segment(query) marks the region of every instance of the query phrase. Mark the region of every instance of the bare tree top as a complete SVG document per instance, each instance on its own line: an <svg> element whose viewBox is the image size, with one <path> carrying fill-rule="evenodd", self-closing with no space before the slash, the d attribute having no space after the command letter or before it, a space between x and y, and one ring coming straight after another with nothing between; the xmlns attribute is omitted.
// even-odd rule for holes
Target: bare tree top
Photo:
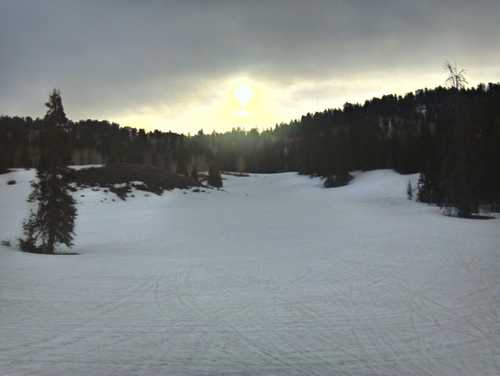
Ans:
<svg viewBox="0 0 500 376"><path fill-rule="evenodd" d="M469 84L465 76L466 70L462 68L459 68L457 64L453 64L449 62L445 62L445 68L448 73L448 77L446 81L452 88L459 90L463 89Z"/></svg>

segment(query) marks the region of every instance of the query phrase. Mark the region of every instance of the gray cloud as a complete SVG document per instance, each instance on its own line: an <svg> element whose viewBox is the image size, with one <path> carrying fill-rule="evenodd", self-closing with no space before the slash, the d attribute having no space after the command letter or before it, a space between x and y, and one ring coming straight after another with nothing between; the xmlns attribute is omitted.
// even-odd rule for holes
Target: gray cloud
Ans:
<svg viewBox="0 0 500 376"><path fill-rule="evenodd" d="M430 0L411 1L399 0L252 1L206 0L165 1L59 0L3 0L0 5L0 113L14 113L22 115L39 115L43 109L42 103L52 87L62 88L66 106L73 118L103 116L107 113L157 102L174 103L208 80L242 72L278 82L327 78L340 78L368 72L386 72L405 69L413 75L430 69L439 70L447 57L469 67L493 67L500 54L499 26L497 19L500 9L500 1Z"/></svg>

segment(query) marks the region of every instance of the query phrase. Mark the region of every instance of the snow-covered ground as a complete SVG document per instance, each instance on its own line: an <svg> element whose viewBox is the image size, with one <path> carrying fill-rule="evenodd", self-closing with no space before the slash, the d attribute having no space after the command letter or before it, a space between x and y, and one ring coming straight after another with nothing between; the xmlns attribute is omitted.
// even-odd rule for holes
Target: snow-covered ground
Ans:
<svg viewBox="0 0 500 376"><path fill-rule="evenodd" d="M0 246L0 375L8 375L290 375L500 375L500 220L474 221L445 217L435 208L406 200L407 177L386 170L361 173L349 186L332 190L321 189L319 180L290 173L244 177L226 177L225 190L202 193L175 191L159 196L136 192L136 197L123 202L108 193L85 190L77 193L79 214L75 249L79 256L47 256L22 253L12 248ZM0 240L15 240L20 234L20 223L28 212L25 202L33 172L20 170L0 177ZM17 185L6 185L8 179L17 179Z"/></svg>

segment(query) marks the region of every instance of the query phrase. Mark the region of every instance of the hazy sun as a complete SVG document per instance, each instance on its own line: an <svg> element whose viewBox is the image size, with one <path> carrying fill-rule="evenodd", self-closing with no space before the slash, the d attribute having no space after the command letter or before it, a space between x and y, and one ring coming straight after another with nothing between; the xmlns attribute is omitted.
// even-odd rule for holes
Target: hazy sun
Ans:
<svg viewBox="0 0 500 376"><path fill-rule="evenodd" d="M254 95L254 93L250 86L246 84L240 84L234 91L233 93L235 98L236 98L239 103L241 107L244 107L250 102Z"/></svg>

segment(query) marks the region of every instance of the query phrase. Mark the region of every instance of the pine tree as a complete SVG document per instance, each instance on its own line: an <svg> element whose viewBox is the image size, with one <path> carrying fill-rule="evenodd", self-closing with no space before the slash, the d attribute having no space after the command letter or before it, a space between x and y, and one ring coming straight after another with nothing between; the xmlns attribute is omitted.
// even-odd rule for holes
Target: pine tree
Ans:
<svg viewBox="0 0 500 376"><path fill-rule="evenodd" d="M420 173L417 185L417 201L425 203L432 203L432 199L431 188L429 182L428 175L424 173Z"/></svg>
<svg viewBox="0 0 500 376"><path fill-rule="evenodd" d="M44 120L44 126L41 133L40 141L41 159L37 171L38 182L32 183L33 190L29 197L28 202L36 205L36 211L32 211L23 225L25 238L20 240L21 249L28 251L53 254L58 243L71 247L73 242L75 220L77 213L74 200L70 193L67 178L67 169L66 165L68 157L64 141L66 137L64 129L68 122L62 104L60 93L54 89L47 104L48 110Z"/></svg>
<svg viewBox="0 0 500 376"><path fill-rule="evenodd" d="M223 183L220 171L216 166L217 165L213 164L209 167L208 182L208 184L212 186L217 188L221 188L223 185Z"/></svg>
<svg viewBox="0 0 500 376"><path fill-rule="evenodd" d="M40 135L40 152L41 154L38 169L47 170L55 169L66 166L70 161L71 153L69 147L69 138L67 133L68 121L64 110L60 93L58 90L54 89L50 95L49 100L45 105L48 109L43 121L43 126Z"/></svg>
<svg viewBox="0 0 500 376"><path fill-rule="evenodd" d="M33 190L29 197L28 202L37 204L37 210L32 212L27 220L23 225L25 237L21 242L22 249L30 251L37 251L45 253L54 253L56 244L61 243L69 247L73 245L74 229L74 224L77 212L75 206L75 201L69 192L67 183L63 174L46 171L38 170L37 175L38 181L32 183Z"/></svg>
<svg viewBox="0 0 500 376"><path fill-rule="evenodd" d="M461 93L468 81L464 78L464 69L460 70L456 67L447 62L446 68L450 74L447 81L451 86L455 93L454 111L455 115L454 122L454 126L450 134L448 150L443 166L442 173L442 186L444 193L444 208L446 214L455 215L465 218L471 217L474 205L473 176L471 158L470 141L467 136L467 131L468 125L466 119L468 114L464 112L462 104L465 104L462 98Z"/></svg>
<svg viewBox="0 0 500 376"><path fill-rule="evenodd" d="M23 145L21 152L20 162L21 166L25 168L29 168L32 167L31 155L27 146Z"/></svg>
<svg viewBox="0 0 500 376"><path fill-rule="evenodd" d="M409 201L413 200L413 189L410 178L408 181L407 190L407 197Z"/></svg>
<svg viewBox="0 0 500 376"><path fill-rule="evenodd" d="M186 162L184 158L180 158L177 162L176 171L176 173L181 175L188 176L188 170Z"/></svg>
<svg viewBox="0 0 500 376"><path fill-rule="evenodd" d="M5 172L7 171L5 159L3 149L2 151L2 147L0 144L0 174Z"/></svg>
<svg viewBox="0 0 500 376"><path fill-rule="evenodd" d="M340 131L337 135L334 145L335 145L334 149L335 153L334 152L335 171L335 175L329 175L326 179L323 184L325 188L330 188L343 186L348 184L352 179L352 177L349 173L349 161L348 156L349 154L347 142L347 135L345 131Z"/></svg>
<svg viewBox="0 0 500 376"><path fill-rule="evenodd" d="M197 183L199 180L198 172L196 166L197 165L193 165L192 172L191 170L191 175L192 179L196 181Z"/></svg>

